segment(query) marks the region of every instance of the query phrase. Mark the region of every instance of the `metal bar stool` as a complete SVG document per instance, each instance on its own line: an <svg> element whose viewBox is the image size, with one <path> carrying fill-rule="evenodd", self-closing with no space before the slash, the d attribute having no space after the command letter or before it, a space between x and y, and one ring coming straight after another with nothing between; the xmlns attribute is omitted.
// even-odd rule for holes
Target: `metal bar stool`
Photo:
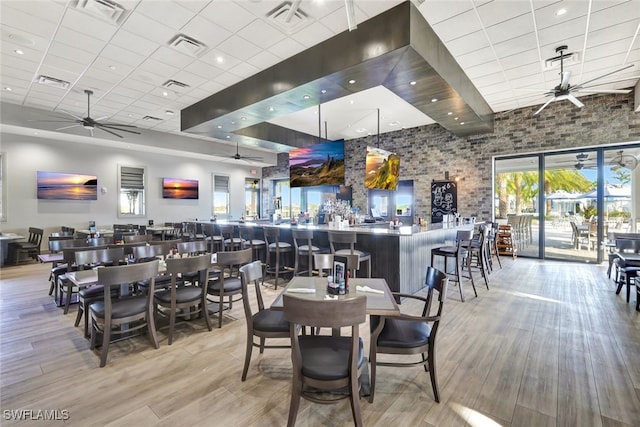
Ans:
<svg viewBox="0 0 640 427"><path fill-rule="evenodd" d="M312 244L313 236L313 230L307 229L294 229L292 232L294 247L294 255L295 259L293 276L307 272L308 276L312 276L313 266L312 260L314 255L320 253L322 249ZM300 265L300 257L307 257L307 270L299 271Z"/></svg>
<svg viewBox="0 0 640 427"><path fill-rule="evenodd" d="M225 251L231 251L240 250L242 246L242 239L235 236L235 229L234 225L230 224L224 224L219 226L221 235L223 239L224 247Z"/></svg>
<svg viewBox="0 0 640 427"><path fill-rule="evenodd" d="M277 289L278 282L280 274L291 272L292 270L288 271L284 265L281 265L281 255L292 252L294 247L289 243L280 241L280 228L265 226L264 229L265 242L268 249L268 253L266 273L273 274L275 275L275 289ZM275 254L275 265L271 263L272 254Z"/></svg>
<svg viewBox="0 0 640 427"><path fill-rule="evenodd" d="M436 256L440 256L444 257L444 266L443 271L449 275L449 280L457 282L459 287L461 301L464 302L464 294L462 286L462 276L461 265L463 261L466 265L469 274L468 278L470 279L476 298L477 294L471 270L471 258L470 254L471 248L471 243L473 235L473 229L469 230L458 230L456 234L456 246L443 246L432 249L431 254L431 266L435 268L434 261ZM453 272L447 272L448 259L455 259L455 268Z"/></svg>
<svg viewBox="0 0 640 427"><path fill-rule="evenodd" d="M264 264L266 262L265 258L266 246L266 242L255 238L255 230L253 226L241 225L238 228L238 233L241 240L243 249L250 248L252 249L253 259L254 261L259 260Z"/></svg>
<svg viewBox="0 0 640 427"><path fill-rule="evenodd" d="M367 264L367 277L371 278L371 255L367 252L355 249L355 245L357 242L357 234L353 231L328 231L328 239L330 244L331 252L335 255L359 255L359 264L366 260ZM345 246L345 245L349 247L342 249L336 249L336 246Z"/></svg>

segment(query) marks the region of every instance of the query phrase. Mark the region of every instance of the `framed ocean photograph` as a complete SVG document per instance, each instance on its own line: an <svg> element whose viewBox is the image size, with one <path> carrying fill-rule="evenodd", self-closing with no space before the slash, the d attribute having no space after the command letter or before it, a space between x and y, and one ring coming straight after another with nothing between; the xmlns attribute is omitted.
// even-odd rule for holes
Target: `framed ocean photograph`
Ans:
<svg viewBox="0 0 640 427"><path fill-rule="evenodd" d="M163 178L162 183L162 197L169 199L199 199L199 184L198 180L181 179L171 178Z"/></svg>
<svg viewBox="0 0 640 427"><path fill-rule="evenodd" d="M91 175L68 173L37 171L37 199L60 200L97 200L97 176Z"/></svg>

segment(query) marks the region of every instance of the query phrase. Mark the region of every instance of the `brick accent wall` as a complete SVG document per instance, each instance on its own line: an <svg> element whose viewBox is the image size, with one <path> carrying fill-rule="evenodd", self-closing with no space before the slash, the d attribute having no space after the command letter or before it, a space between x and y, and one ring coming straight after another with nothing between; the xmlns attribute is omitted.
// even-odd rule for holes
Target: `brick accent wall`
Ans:
<svg viewBox="0 0 640 427"><path fill-rule="evenodd" d="M401 157L401 179L414 179L414 215L429 219L430 203L430 184L432 180L443 179L446 171L452 176L465 177L458 185L458 211L464 216L476 216L480 220L490 219L492 215L492 160L494 156L543 152L581 147L590 147L640 141L640 114L634 112L633 92L627 95L595 95L581 98L585 105L582 109L575 108L569 101L553 102L539 116L532 116L539 106L520 109L496 114L494 133L459 138L437 124L401 130L380 135L380 148L399 153ZM376 146L378 138L374 136L345 141L345 183L353 187L353 205L362 208L367 208L367 191L364 186L366 146ZM263 194L268 194L271 179L288 177L288 154L279 154L277 167L263 168ZM265 197L268 203L262 206L270 206L270 194Z"/></svg>

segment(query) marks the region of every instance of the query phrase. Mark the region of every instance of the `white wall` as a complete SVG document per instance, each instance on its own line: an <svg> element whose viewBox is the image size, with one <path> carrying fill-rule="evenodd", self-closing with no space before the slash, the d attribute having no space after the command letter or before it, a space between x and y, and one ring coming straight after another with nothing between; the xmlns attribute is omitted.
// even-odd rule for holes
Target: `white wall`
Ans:
<svg viewBox="0 0 640 427"><path fill-rule="evenodd" d="M158 224L168 221L178 221L210 218L212 209L211 204L212 173L229 176L231 192L231 216L237 220L244 212L244 181L246 177L261 178L261 169L235 162L224 163L179 156L178 152L174 155L161 154L100 146L3 133L1 137L0 151L6 155L7 205L7 221L0 224L0 230L7 232L25 233L30 225L45 229L45 236L64 225L78 229L87 228L89 220L95 220L98 227L121 223L147 224L148 219L153 219ZM99 190L98 199L94 201L54 200L37 200L36 195L36 171L94 174L98 176L98 187L108 189L105 195ZM145 166L147 174L146 181L147 214L145 218L119 218L117 214L117 182L118 164L134 166ZM199 180L199 200L162 199L162 177L193 179ZM250 174L251 169L257 169L257 175Z"/></svg>

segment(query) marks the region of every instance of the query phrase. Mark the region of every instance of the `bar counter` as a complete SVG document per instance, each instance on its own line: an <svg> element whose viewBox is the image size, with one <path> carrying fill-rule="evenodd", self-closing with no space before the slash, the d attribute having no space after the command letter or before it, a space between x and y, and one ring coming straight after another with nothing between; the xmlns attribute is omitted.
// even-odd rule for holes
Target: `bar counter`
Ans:
<svg viewBox="0 0 640 427"><path fill-rule="evenodd" d="M424 287L426 267L430 265L431 253L432 248L444 245L446 241L455 241L456 230L473 228L472 224L467 224L456 227L443 228L441 224L435 224L424 226L402 226L395 228L389 228L388 224L373 224L339 227L332 227L328 225L312 225L302 224L298 225L284 224L275 225L281 230L281 240L292 243L292 229L314 229L313 245L329 250L328 231L355 231L357 235L356 248L371 253L372 263L372 276L386 279L390 289L395 292L415 293ZM261 227L274 225L267 222L229 222L219 220L213 224L229 224ZM443 270L443 264L436 267ZM258 232L255 238L260 238ZM358 276L363 278L363 273Z"/></svg>

